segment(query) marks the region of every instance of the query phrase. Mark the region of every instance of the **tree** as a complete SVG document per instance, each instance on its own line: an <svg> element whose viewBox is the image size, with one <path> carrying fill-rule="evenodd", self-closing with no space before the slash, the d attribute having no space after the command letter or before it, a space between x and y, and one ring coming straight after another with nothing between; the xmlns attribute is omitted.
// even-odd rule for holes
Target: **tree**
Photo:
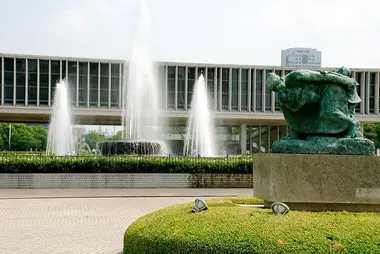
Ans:
<svg viewBox="0 0 380 254"><path fill-rule="evenodd" d="M18 124L0 123L0 149L5 150L23 151L33 149L40 149L44 150L46 148L47 136L47 129L43 126L34 125L32 126L28 126L24 124ZM9 129L11 126L11 137L10 148L9 145L9 133L10 135Z"/></svg>
<svg viewBox="0 0 380 254"><path fill-rule="evenodd" d="M371 124L367 124L363 126L364 137L371 140L375 143L375 147L378 149L380 149L380 123L373 123Z"/></svg>
<svg viewBox="0 0 380 254"><path fill-rule="evenodd" d="M34 147L31 148L37 148L42 150L46 150L47 140L48 134L48 130L43 126L39 125L35 125L33 126L28 126L29 131L33 136L35 140L34 141Z"/></svg>
<svg viewBox="0 0 380 254"><path fill-rule="evenodd" d="M119 131L114 135L112 136L107 140L113 141L122 140L122 131L121 130Z"/></svg>
<svg viewBox="0 0 380 254"><path fill-rule="evenodd" d="M107 138L103 135L102 135L95 131L91 131L85 136L85 140L87 144L88 144L91 149L95 149L97 141L98 142L99 142L107 140Z"/></svg>
<svg viewBox="0 0 380 254"><path fill-rule="evenodd" d="M12 124L11 141L10 150L19 151L23 151L28 150L31 148L35 147L36 140L32 133L29 131L28 127L24 124Z"/></svg>

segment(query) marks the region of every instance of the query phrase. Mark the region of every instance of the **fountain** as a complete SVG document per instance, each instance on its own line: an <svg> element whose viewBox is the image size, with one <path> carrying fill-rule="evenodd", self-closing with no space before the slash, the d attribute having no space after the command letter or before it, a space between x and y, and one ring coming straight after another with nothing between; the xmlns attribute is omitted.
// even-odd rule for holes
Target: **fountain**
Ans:
<svg viewBox="0 0 380 254"><path fill-rule="evenodd" d="M47 146L46 152L55 154L56 156L60 156L71 155L75 153L75 150L73 138L71 120L71 111L69 103L69 99L68 84L66 80L62 80L57 83L55 92L54 96L54 100L52 116L50 122L48 135Z"/></svg>
<svg viewBox="0 0 380 254"><path fill-rule="evenodd" d="M213 121L211 115L209 108L205 81L202 73L194 85L194 92L191 103L191 108L190 117L188 121L187 128L184 145L184 156L193 156L212 157L216 156L215 145L215 141Z"/></svg>
<svg viewBox="0 0 380 254"><path fill-rule="evenodd" d="M166 144L162 141L160 136L159 107L159 94L158 85L156 78L155 66L152 59L152 43L151 28L148 8L143 0L141 0L141 5L140 14L137 20L137 32L134 38L132 54L131 60L128 65L128 70L124 72L125 76L123 82L123 89L122 122L123 130L122 141L113 141L101 142L97 145L102 155L119 154L167 154Z"/></svg>

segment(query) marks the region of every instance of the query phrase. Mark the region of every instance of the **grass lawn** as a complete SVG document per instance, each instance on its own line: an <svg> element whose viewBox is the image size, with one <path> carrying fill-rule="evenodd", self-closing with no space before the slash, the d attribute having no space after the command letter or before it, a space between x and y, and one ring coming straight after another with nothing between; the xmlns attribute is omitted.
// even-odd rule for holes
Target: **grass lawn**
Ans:
<svg viewBox="0 0 380 254"><path fill-rule="evenodd" d="M124 237L124 253L212 253L216 254L223 253L380 253L380 215L373 213L324 212L315 213L291 211L286 216L276 215L267 209L241 207L237 204L260 204L262 200L246 197L239 197L235 198L223 198L208 200L209 210L194 214L190 213L194 203L182 204L163 209L141 217L128 228Z"/></svg>

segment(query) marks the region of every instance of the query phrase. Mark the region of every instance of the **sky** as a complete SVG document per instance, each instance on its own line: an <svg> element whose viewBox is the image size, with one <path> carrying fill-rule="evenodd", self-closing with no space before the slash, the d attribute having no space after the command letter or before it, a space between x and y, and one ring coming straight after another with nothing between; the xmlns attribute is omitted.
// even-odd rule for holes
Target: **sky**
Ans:
<svg viewBox="0 0 380 254"><path fill-rule="evenodd" d="M291 47L311 47L322 51L322 65L326 67L348 66L354 68L380 68L380 51L377 47L380 43L380 1L372 0L239 0L145 0L151 15L152 30L153 59L159 61L191 62L225 64L275 65L281 64L281 50ZM140 0L0 0L0 52L7 53L32 54L54 56L99 58L112 59L129 59L131 55L133 37L136 30L136 20Z"/></svg>

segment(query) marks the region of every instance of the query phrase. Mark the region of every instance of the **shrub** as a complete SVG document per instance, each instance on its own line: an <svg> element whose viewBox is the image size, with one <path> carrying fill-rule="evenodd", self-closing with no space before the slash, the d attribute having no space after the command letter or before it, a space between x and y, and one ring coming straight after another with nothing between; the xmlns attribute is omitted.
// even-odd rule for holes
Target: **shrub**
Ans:
<svg viewBox="0 0 380 254"><path fill-rule="evenodd" d="M267 209L241 207L233 203L254 203L260 201L232 199L216 199L207 201L210 209L192 215L191 210L193 203L178 205L160 210L139 218L126 231L124 237L124 253L128 254L141 253L219 253L331 253L380 253L380 215L372 213L324 212L319 213L292 211L287 215L283 216L275 215Z"/></svg>
<svg viewBox="0 0 380 254"><path fill-rule="evenodd" d="M239 173L243 174L252 173L252 158L196 158L174 157L150 157L128 156L109 157L97 156L76 156L58 157L50 155L34 154L32 156L26 155L3 155L0 159L0 173Z"/></svg>

